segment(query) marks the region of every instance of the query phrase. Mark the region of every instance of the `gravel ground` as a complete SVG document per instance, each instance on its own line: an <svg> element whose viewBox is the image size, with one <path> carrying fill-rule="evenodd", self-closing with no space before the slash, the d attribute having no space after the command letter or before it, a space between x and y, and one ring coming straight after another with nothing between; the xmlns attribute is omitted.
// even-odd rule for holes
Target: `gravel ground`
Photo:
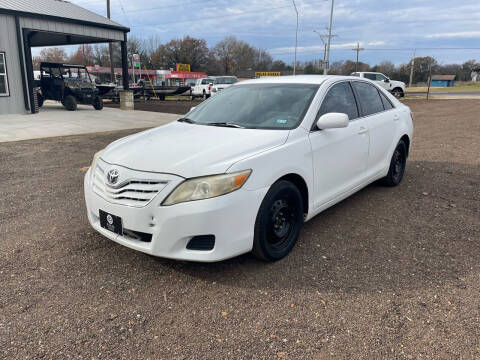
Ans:
<svg viewBox="0 0 480 360"><path fill-rule="evenodd" d="M216 264L200 264L157 259L115 244L92 231L87 222L82 192L82 178L94 152L110 142L132 132L124 131L0 144L0 282L0 359L223 359L232 358L255 359L476 359L480 358L480 230L480 161L480 102L471 100L408 101L414 111L416 132L404 182L394 189L372 185L308 222L294 251L285 259L273 264L262 263L247 255Z"/></svg>

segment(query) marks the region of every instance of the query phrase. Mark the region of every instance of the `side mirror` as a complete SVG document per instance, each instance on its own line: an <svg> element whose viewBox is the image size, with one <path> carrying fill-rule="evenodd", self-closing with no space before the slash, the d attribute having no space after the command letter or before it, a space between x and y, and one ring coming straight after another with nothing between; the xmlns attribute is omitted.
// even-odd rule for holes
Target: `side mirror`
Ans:
<svg viewBox="0 0 480 360"><path fill-rule="evenodd" d="M101 84L101 80L99 78L95 78L95 82L98 86L99 85Z"/></svg>
<svg viewBox="0 0 480 360"><path fill-rule="evenodd" d="M388 79L387 77L384 81L385 83L389 83L390 81L389 77Z"/></svg>
<svg viewBox="0 0 480 360"><path fill-rule="evenodd" d="M317 124L317 128L321 130L323 129L344 128L348 126L349 122L349 118L347 114L343 113L328 113L323 115L318 119Z"/></svg>

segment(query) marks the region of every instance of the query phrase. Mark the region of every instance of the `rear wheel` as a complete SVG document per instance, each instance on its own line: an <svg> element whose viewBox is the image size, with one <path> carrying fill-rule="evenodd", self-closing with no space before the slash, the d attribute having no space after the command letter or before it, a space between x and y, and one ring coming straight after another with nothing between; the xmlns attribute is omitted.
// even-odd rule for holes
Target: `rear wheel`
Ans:
<svg viewBox="0 0 480 360"><path fill-rule="evenodd" d="M93 102L93 106L95 109L96 110L102 110L104 105L103 103L103 99L99 96L96 96Z"/></svg>
<svg viewBox="0 0 480 360"><path fill-rule="evenodd" d="M70 95L67 95L64 99L62 103L68 111L75 111L77 108L77 102L74 96Z"/></svg>
<svg viewBox="0 0 480 360"><path fill-rule="evenodd" d="M407 147L404 141L400 140L392 156L390 165L389 170L386 177L382 179L383 184L390 187L397 186L402 181L406 165L407 151Z"/></svg>
<svg viewBox="0 0 480 360"><path fill-rule="evenodd" d="M207 95L205 90L203 90L203 100L206 100L207 99Z"/></svg>
<svg viewBox="0 0 480 360"><path fill-rule="evenodd" d="M403 90L399 88L396 88L392 90L392 95L394 95L397 99L403 97L404 95Z"/></svg>
<svg viewBox="0 0 480 360"><path fill-rule="evenodd" d="M276 261L286 256L293 248L300 234L301 229L303 225L303 205L301 193L295 185L287 181L279 181L273 185L266 195L261 205L256 219L254 237L254 242L252 252L258 258L265 261Z"/></svg>

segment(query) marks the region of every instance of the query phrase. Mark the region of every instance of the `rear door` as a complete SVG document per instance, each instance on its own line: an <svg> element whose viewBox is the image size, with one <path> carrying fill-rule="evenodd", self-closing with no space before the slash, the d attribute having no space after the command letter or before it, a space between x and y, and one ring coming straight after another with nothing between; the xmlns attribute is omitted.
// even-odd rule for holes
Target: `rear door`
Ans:
<svg viewBox="0 0 480 360"><path fill-rule="evenodd" d="M388 164L390 159L390 151L396 132L396 126L399 118L396 110L392 104L383 93L373 85L365 82L355 81L352 84L358 99L361 110L369 130L370 138L370 146L367 170L367 177L374 176L383 171Z"/></svg>
<svg viewBox="0 0 480 360"><path fill-rule="evenodd" d="M312 149L314 174L314 200L316 208L327 204L343 194L361 184L364 178L368 159L369 143L369 136L366 120L360 117L359 110L350 83L346 81L342 81L331 86L323 100L309 137ZM349 125L345 128L320 130L316 128L316 122L320 116L333 112L347 113L350 120Z"/></svg>

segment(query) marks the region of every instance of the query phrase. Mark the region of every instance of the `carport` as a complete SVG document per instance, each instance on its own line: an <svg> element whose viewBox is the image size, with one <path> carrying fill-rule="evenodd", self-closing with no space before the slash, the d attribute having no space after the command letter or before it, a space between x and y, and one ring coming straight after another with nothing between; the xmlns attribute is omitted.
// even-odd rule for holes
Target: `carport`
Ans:
<svg viewBox="0 0 480 360"><path fill-rule="evenodd" d="M4 108L3 113L18 113L23 104L27 113L35 111L33 91L34 81L31 47L40 47L115 42L121 43L122 73L124 90L129 88L128 73L127 48L126 43L129 29L111 20L69 2L61 0L24 0L20 1L0 0L0 50L4 52L7 64L9 91L8 97L0 98L0 114Z"/></svg>

